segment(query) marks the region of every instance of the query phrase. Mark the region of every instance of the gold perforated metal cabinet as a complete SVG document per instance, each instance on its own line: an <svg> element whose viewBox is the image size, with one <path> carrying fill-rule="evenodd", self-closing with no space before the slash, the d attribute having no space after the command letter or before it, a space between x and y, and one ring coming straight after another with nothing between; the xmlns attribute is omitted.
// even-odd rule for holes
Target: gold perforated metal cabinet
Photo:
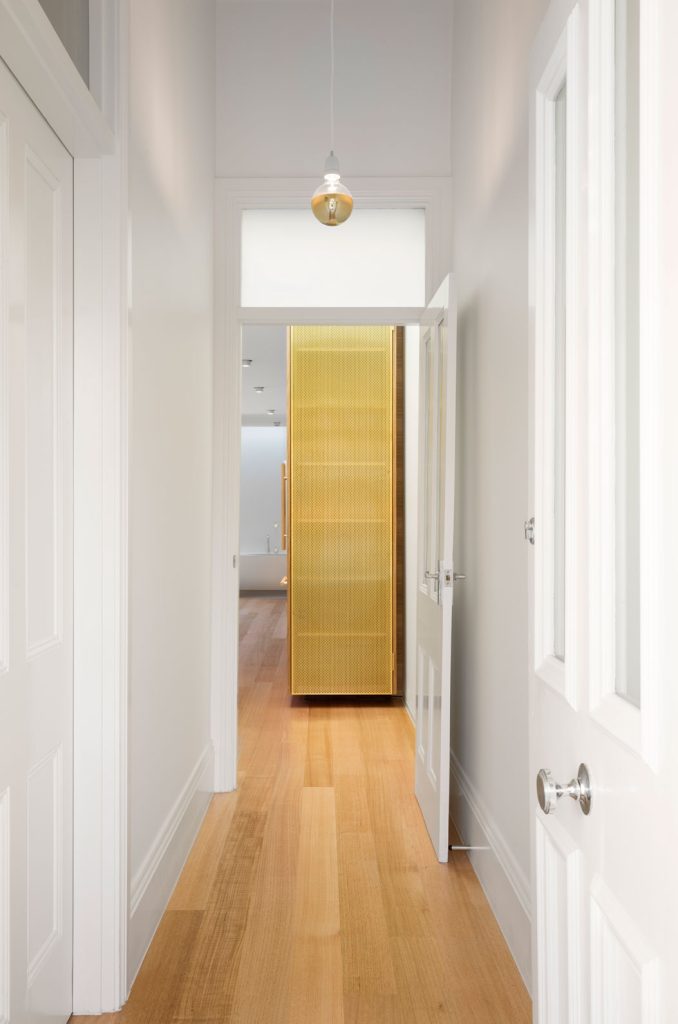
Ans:
<svg viewBox="0 0 678 1024"><path fill-rule="evenodd" d="M356 327L302 326L289 329L289 407L288 412L290 689L296 695L388 695L394 692L395 548L394 511L394 332L390 326Z"/></svg>

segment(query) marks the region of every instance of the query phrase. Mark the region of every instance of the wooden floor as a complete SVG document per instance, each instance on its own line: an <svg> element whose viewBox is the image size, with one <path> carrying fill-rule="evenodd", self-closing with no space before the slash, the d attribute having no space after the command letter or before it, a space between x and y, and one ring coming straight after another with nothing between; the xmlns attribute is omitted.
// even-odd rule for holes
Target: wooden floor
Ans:
<svg viewBox="0 0 678 1024"><path fill-rule="evenodd" d="M73 1020L116 1024L234 1022L241 1024L414 1024L445 1021L463 1024L529 1024L531 1002L465 854L455 854L449 866L437 864L413 792L413 729L404 708L397 702L332 702L291 699L287 692L285 600L277 597L252 597L241 601L239 790L214 797L201 831L123 1012L103 1017Z"/></svg>

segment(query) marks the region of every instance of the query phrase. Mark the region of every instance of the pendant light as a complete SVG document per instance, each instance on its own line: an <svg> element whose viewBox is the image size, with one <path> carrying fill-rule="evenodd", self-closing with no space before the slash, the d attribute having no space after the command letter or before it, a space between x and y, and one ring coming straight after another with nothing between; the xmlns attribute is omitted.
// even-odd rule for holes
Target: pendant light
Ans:
<svg viewBox="0 0 678 1024"><path fill-rule="evenodd" d="M337 226L348 219L353 209L353 199L349 189L341 182L339 162L334 152L334 91L335 79L334 56L334 0L331 0L330 17L330 138L331 148L325 164L324 179L322 183L315 191L311 199L311 209L316 218L325 226Z"/></svg>

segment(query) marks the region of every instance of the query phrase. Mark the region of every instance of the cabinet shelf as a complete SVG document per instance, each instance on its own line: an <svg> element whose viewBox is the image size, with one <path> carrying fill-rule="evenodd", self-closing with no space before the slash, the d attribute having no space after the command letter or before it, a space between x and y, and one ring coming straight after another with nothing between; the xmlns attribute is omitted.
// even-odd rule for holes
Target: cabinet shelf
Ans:
<svg viewBox="0 0 678 1024"><path fill-rule="evenodd" d="M303 461L299 462L299 467L330 468L345 467L354 468L358 467L363 468L377 468L375 467L387 468L390 464L385 461L353 461L343 460L341 461Z"/></svg>
<svg viewBox="0 0 678 1024"><path fill-rule="evenodd" d="M316 638L322 638L330 636L336 638L351 638L374 639L389 639L390 633L385 631L379 632L343 631L332 631L302 632L296 632L297 639L305 638L309 639Z"/></svg>
<svg viewBox="0 0 678 1024"><path fill-rule="evenodd" d="M297 519L297 525L384 525L390 523L390 519L385 518L373 519L349 519L341 516L341 518L303 519Z"/></svg>
<svg viewBox="0 0 678 1024"><path fill-rule="evenodd" d="M312 353L319 354L334 354L347 353L359 355L371 355L381 357L383 360L389 358L382 347L364 347L342 346L300 346L295 353L295 358L299 358L306 354Z"/></svg>
<svg viewBox="0 0 678 1024"><path fill-rule="evenodd" d="M305 576L297 573L295 576L295 581L313 584L321 584L325 586L333 586L340 583L359 584L367 583L386 584L390 582L388 577L382 576L359 576L355 575L343 576L336 576L328 577L327 575L311 576Z"/></svg>

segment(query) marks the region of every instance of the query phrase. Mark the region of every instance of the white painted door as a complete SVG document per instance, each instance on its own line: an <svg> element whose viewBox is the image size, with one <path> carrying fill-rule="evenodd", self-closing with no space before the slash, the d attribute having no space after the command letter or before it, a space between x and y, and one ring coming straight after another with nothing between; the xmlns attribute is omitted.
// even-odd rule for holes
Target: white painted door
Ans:
<svg viewBox="0 0 678 1024"><path fill-rule="evenodd" d="M678 223L675 187L661 172L675 143L676 73L671 62L657 59L665 40L678 38L675 3L658 0L558 0L551 5L533 52L531 90L532 508L535 516L530 578L531 760L533 796L533 912L535 1020L543 1024L672 1024L678 1020L678 757L678 689L675 678L676 588L676 378L676 374L675 241ZM590 808L577 777L582 762L590 772Z"/></svg>
<svg viewBox="0 0 678 1024"><path fill-rule="evenodd" d="M0 63L0 342L2 385L0 436L1 599L0 642L0 1021L21 1024L66 1021L70 1015L72 983L72 921L73 505L72 501L73 377L73 161L6 68Z"/></svg>
<svg viewBox="0 0 678 1024"><path fill-rule="evenodd" d="M420 332L418 571L417 585L416 726L415 791L438 859L444 863L448 860L449 807L451 658L453 587L454 487L456 384L456 308L452 279L447 277L426 309Z"/></svg>

